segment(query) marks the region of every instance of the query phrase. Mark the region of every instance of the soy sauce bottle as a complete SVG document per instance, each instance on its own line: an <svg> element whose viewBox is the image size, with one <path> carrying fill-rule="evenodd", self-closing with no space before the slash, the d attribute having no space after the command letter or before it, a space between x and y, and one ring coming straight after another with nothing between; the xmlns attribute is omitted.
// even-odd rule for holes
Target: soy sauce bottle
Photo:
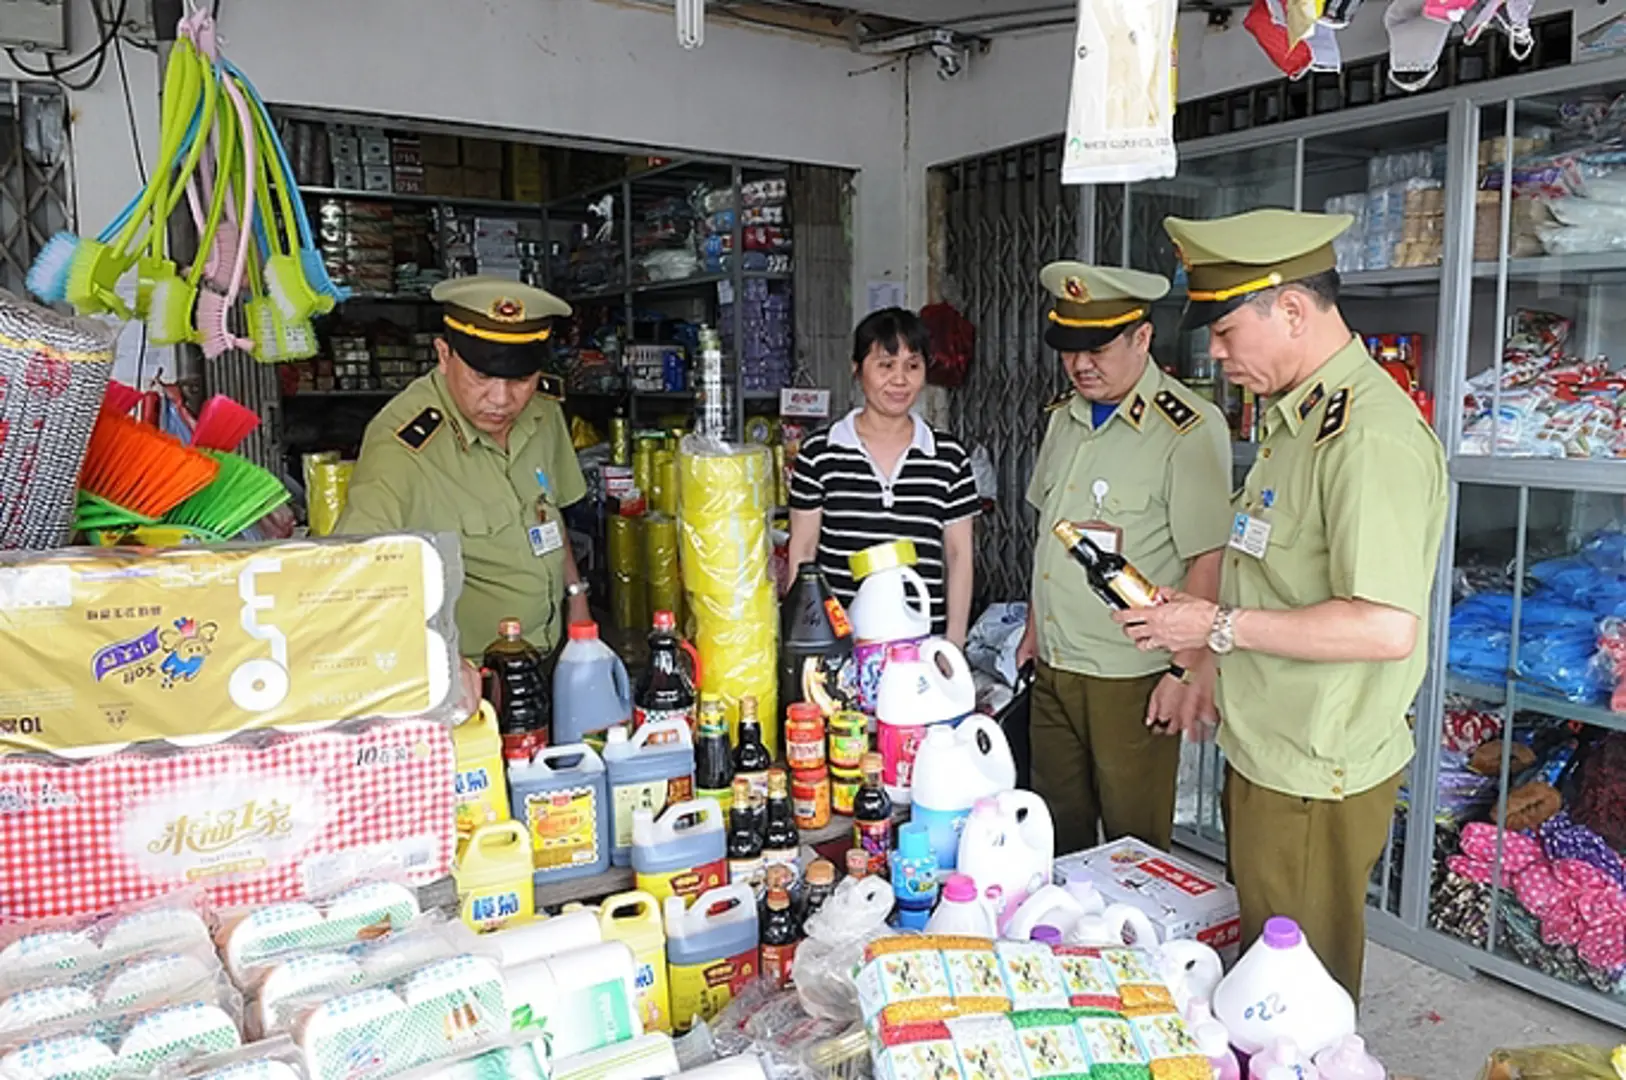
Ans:
<svg viewBox="0 0 1626 1080"><path fill-rule="evenodd" d="M757 712L757 703L754 697L748 696L741 699L738 739L733 758L733 776L746 778L750 783L753 791L765 799L768 795L768 775L772 759L762 741L761 725Z"/></svg>
<svg viewBox="0 0 1626 1080"><path fill-rule="evenodd" d="M788 892L782 888L771 888L767 893L766 914L761 931L761 963L763 976L777 988L789 986L793 978L794 959L799 943L799 930Z"/></svg>
<svg viewBox="0 0 1626 1080"><path fill-rule="evenodd" d="M682 718L693 732L695 725L695 687L679 653L682 645L675 631L675 618L670 611L656 611L653 622L654 629L649 636L650 659L648 667L640 680L634 702L634 731L649 723L676 718Z"/></svg>
<svg viewBox="0 0 1626 1080"><path fill-rule="evenodd" d="M542 654L524 638L522 624L517 618L505 618L498 623L498 637L487 646L482 659L482 694L496 713L505 761L528 763L534 754L548 745L551 722L551 694L544 670Z"/></svg>
<svg viewBox="0 0 1626 1080"><path fill-rule="evenodd" d="M729 814L733 798L734 771L728 737L727 722L722 702L712 698L705 698L701 702L698 735L695 745L695 798L715 798L725 816Z"/></svg>
<svg viewBox="0 0 1626 1080"><path fill-rule="evenodd" d="M774 767L768 773L767 819L763 839L763 858L769 866L785 865L796 875L801 836L794 820L794 813L789 794L788 776L784 770Z"/></svg>
<svg viewBox="0 0 1626 1080"><path fill-rule="evenodd" d="M762 839L755 822L755 795L750 791L749 781L737 778L734 783L727 838L727 862L730 884L748 884L760 900L765 880Z"/></svg>
<svg viewBox="0 0 1626 1080"><path fill-rule="evenodd" d="M862 764L862 786L854 800L854 848L863 850L868 857L869 871L872 876L889 877L889 858L893 840L892 803L882 783L883 758L881 754L872 752L864 756Z"/></svg>

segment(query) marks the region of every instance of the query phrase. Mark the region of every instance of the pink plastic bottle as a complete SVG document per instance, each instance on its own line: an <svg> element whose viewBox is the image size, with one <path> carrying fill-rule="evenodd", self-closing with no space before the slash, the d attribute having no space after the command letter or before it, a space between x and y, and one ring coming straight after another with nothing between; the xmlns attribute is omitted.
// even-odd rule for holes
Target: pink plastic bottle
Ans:
<svg viewBox="0 0 1626 1080"><path fill-rule="evenodd" d="M1216 1019L1196 1023L1192 1032L1202 1054L1207 1058L1212 1069L1214 1080L1242 1080L1242 1071L1237 1058L1229 1043L1225 1028Z"/></svg>
<svg viewBox="0 0 1626 1080"><path fill-rule="evenodd" d="M1364 1041L1359 1035L1348 1035L1315 1056L1314 1063L1323 1080L1386 1080L1387 1075L1385 1067L1366 1050Z"/></svg>
<svg viewBox="0 0 1626 1080"><path fill-rule="evenodd" d="M1302 1054L1294 1041L1285 1037L1276 1040L1266 1049L1252 1056L1248 1064L1249 1080L1277 1080L1284 1073L1299 1080L1321 1080L1314 1064Z"/></svg>

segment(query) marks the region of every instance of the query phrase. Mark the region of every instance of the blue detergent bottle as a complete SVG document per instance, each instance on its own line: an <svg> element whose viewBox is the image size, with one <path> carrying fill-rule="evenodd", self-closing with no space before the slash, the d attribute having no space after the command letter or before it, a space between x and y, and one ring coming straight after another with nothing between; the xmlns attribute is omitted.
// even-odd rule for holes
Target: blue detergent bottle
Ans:
<svg viewBox="0 0 1626 1080"><path fill-rule="evenodd" d="M938 866L928 827L924 823L910 822L901 826L897 833L897 849L891 853L891 878L895 896L894 923L900 929L922 931L939 897Z"/></svg>

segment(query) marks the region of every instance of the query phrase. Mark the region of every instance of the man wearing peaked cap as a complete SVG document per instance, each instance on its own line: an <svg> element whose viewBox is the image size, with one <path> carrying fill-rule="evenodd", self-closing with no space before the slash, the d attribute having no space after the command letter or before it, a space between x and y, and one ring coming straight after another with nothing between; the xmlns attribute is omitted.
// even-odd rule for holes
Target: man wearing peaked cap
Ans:
<svg viewBox="0 0 1626 1080"><path fill-rule="evenodd" d="M1388 839L1396 795L1415 740L1405 718L1425 671L1430 595L1445 522L1447 477L1442 448L1413 402L1369 357L1340 314L1332 240L1350 225L1349 217L1270 209L1212 221L1165 220L1189 279L1186 325L1208 328L1210 353L1231 381L1269 400L1258 457L1236 499L1218 602L1171 592L1160 606L1119 621L1143 649L1206 647L1219 658L1220 743L1228 762L1224 800L1229 864L1240 902L1244 947L1274 914L1296 918L1316 952L1351 994L1359 998L1363 962L1365 898L1370 874Z"/></svg>
<svg viewBox="0 0 1626 1080"><path fill-rule="evenodd" d="M562 382L542 370L549 356L553 319L570 313L569 305L546 291L506 279L480 275L441 282L431 296L442 305L443 336L436 340L438 369L407 386L368 425L337 531L366 535L397 530L459 533L465 576L456 614L463 655L478 658L505 617L520 618L527 638L546 652L561 638L561 600L568 595L571 621L589 619L586 596L567 537L561 510L585 495L585 486L561 407Z"/></svg>
<svg viewBox="0 0 1626 1080"><path fill-rule="evenodd" d="M1227 529L1230 456L1226 424L1218 409L1160 370L1151 357L1150 306L1169 291L1160 275L1060 261L1042 269L1041 283L1054 300L1043 336L1058 352L1072 388L1053 404L1026 499L1040 513L1028 627L1019 651L1019 662L1036 661L1031 714L1034 788L1049 802L1061 852L1092 847L1100 827L1108 840L1131 835L1166 849L1170 844L1181 732L1204 733L1213 712L1212 664L1201 647L1177 655L1141 653L1122 637L1107 608L1051 531L1058 521L1070 522L1099 546L1123 555L1154 582L1214 598Z"/></svg>

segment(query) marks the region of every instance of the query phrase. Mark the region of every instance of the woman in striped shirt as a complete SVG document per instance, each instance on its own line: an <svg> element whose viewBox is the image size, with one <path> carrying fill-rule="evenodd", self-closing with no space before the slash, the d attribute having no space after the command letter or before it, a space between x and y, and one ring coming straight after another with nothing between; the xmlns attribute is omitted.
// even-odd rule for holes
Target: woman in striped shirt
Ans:
<svg viewBox="0 0 1626 1080"><path fill-rule="evenodd" d="M815 559L839 600L850 604L857 590L847 558L869 547L900 539L911 540L919 557L916 568L931 593L933 632L963 646L967 634L973 575L972 522L979 508L967 452L955 438L931 428L912 411L924 387L930 335L917 315L898 307L870 313L855 329L852 360L865 404L804 442L794 463L790 492L791 528L789 555L791 577L803 562Z"/></svg>

